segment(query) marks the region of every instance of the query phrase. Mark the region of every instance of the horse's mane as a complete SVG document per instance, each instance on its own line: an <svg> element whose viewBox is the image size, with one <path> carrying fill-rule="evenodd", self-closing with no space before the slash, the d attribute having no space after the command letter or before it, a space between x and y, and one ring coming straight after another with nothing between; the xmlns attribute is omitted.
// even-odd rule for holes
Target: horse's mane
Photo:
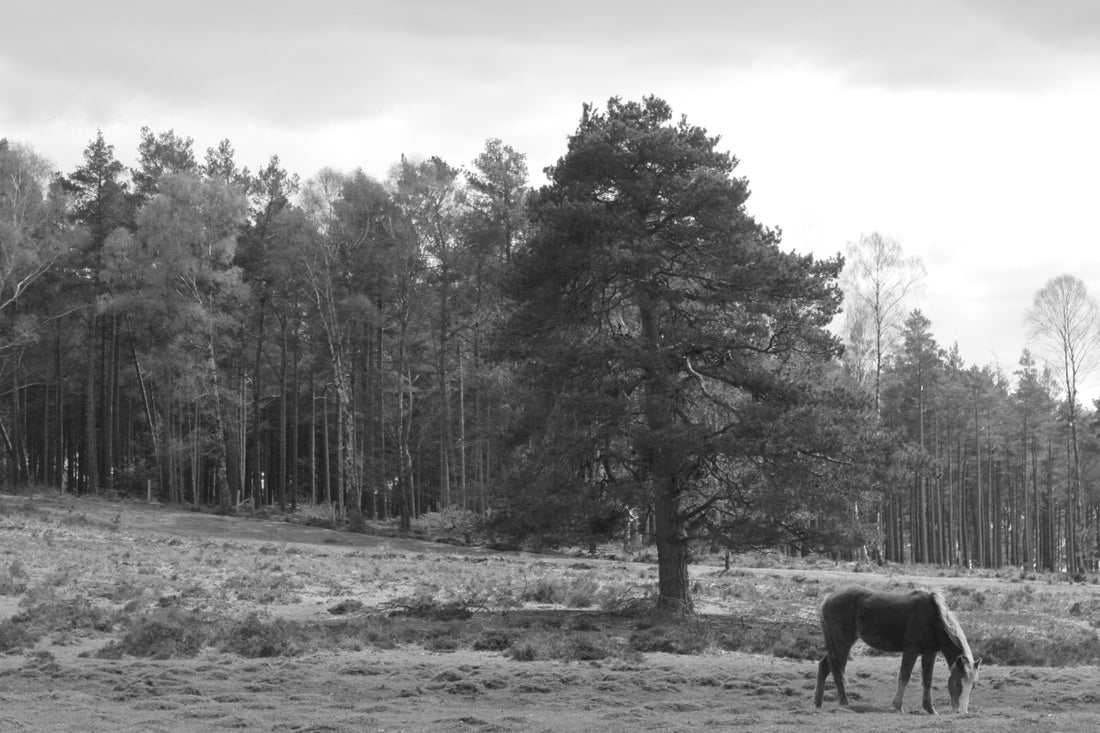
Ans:
<svg viewBox="0 0 1100 733"><path fill-rule="evenodd" d="M964 633L956 617L948 607L941 591L933 591L931 595L939 613L944 630L953 643L959 648L967 661L973 666L974 661L972 652Z"/></svg>

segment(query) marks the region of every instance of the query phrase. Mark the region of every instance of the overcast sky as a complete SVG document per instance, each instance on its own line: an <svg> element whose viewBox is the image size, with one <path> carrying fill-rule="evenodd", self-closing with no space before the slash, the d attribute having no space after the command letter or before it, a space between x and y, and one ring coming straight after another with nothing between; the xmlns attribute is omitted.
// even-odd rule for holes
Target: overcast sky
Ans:
<svg viewBox="0 0 1100 733"><path fill-rule="evenodd" d="M542 183L542 169L562 155L585 103L655 94L721 139L751 183L750 214L784 231L784 248L828 256L873 230L893 238L927 265L927 286L919 303L942 347L957 343L967 364L995 364L1011 375L1026 343L1023 315L1037 290L1057 274L1073 273L1100 297L1100 252L1095 211L1100 205L1100 3L1084 0L683 0L672 2L577 0L533 3L498 0L370 1L191 0L187 2L42 0L5 5L0 53L0 136L30 145L65 173L74 170L98 126L123 162L133 164L141 125L194 138L197 157L226 137L237 149L238 163L257 170L273 153L305 180L324 166L382 177L400 156L440 156L453 165L468 165L493 136L528 156L534 184Z"/></svg>

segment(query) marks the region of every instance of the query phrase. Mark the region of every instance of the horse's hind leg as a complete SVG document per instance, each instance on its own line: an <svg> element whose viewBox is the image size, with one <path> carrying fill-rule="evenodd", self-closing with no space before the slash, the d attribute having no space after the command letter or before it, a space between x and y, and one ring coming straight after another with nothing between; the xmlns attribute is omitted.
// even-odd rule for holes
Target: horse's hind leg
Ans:
<svg viewBox="0 0 1100 733"><path fill-rule="evenodd" d="M848 699L846 694L845 677L845 671L849 650L845 649L843 655L831 655L830 666L837 690L838 701L841 706L848 706Z"/></svg>
<svg viewBox="0 0 1100 733"><path fill-rule="evenodd" d="M893 701L893 705L898 712L904 712L903 705L903 697L905 689L910 679L912 671L918 656L917 651L905 650L903 654L899 673L897 693Z"/></svg>
<svg viewBox="0 0 1100 733"><path fill-rule="evenodd" d="M825 683L829 673L830 669L828 654L820 660L814 698L814 705L819 708L822 706Z"/></svg>
<svg viewBox="0 0 1100 733"><path fill-rule="evenodd" d="M844 676L847 654L839 657L832 652L828 652L819 662L817 681L814 698L814 706L820 708L822 705L825 685L828 675L832 673L837 689L838 702L842 705L848 705L845 687Z"/></svg>

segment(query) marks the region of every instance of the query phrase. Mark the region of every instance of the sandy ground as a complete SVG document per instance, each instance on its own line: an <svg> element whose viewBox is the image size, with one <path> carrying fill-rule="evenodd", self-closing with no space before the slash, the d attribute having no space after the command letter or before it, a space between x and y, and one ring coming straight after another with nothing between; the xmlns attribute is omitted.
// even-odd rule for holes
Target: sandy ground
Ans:
<svg viewBox="0 0 1100 733"><path fill-rule="evenodd" d="M497 652L427 652L419 647L393 650L337 651L259 660L207 650L194 659L100 659L86 654L105 643L94 637L46 639L33 650L0 655L0 731L221 731L226 730L289 731L752 731L833 729L852 732L897 730L1010 731L1100 731L1100 668L985 667L968 716L951 714L946 691L946 670L942 657L937 663L933 698L941 714L934 719L919 712L920 682L919 664L907 694L907 704L917 712L898 715L891 707L898 661L895 657L856 656L849 665L850 708L837 707L830 682L824 708L816 711L811 703L817 664L729 651L692 655L647 654L636 664L615 660L584 662L517 661ZM429 554L467 552L454 547L356 535L282 523L225 518L128 504L122 521L127 530L167 539L204 536L230 542L322 545L332 552L383 542ZM18 528L0 531L0 566L21 552ZM14 613L11 597L1 597L0 621ZM94 523L97 511L81 504L79 510ZM100 519L109 523L115 510L108 504Z"/></svg>

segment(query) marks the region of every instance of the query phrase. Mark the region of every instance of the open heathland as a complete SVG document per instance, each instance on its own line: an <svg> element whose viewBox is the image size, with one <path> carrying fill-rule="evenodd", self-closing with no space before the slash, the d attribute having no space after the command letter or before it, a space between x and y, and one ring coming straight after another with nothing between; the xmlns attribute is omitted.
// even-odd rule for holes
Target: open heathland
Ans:
<svg viewBox="0 0 1100 733"><path fill-rule="evenodd" d="M837 726L852 731L925 729L980 730L1096 730L1100 725L1100 585L1014 570L982 574L925 568L877 567L760 555L698 563L691 567L698 614L687 620L650 611L657 572L643 548L601 547L599 554L510 552L409 538L328 529L290 517L230 517L131 502L40 494L0 497L0 730L564 731L791 730ZM848 668L850 709L837 707L831 680L820 712L811 705L818 658L823 654L816 609L828 591L854 583L885 589L940 588L956 612L984 666L968 717L952 715L946 694L946 664L938 659L932 695L941 715L934 720L921 713L919 664L907 693L908 715L891 709L899 660L857 644ZM420 526L422 536L448 539L445 520Z"/></svg>

